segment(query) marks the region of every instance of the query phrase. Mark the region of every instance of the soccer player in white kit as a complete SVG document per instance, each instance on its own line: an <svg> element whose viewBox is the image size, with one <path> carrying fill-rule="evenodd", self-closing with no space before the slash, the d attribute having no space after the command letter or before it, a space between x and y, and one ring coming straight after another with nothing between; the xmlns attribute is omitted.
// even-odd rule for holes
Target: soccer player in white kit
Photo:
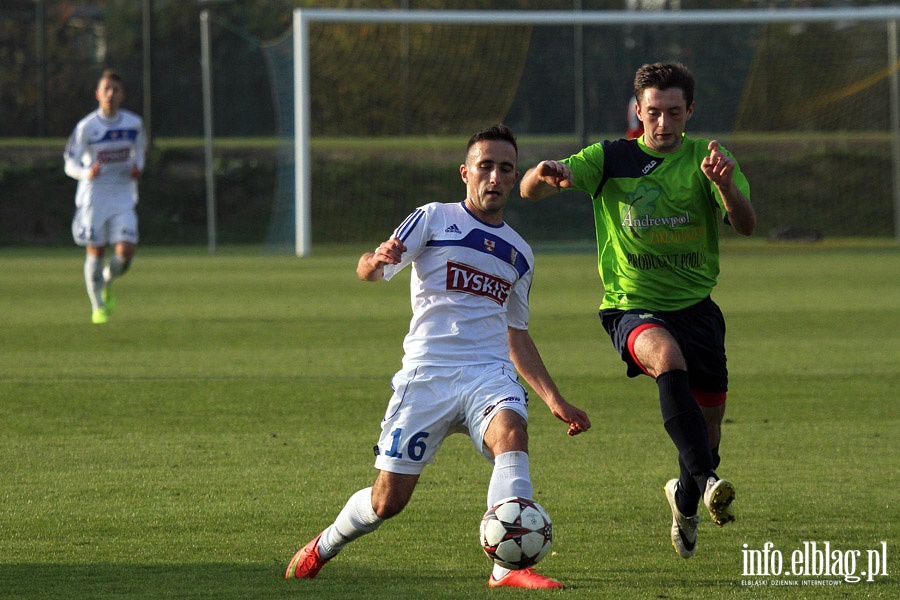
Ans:
<svg viewBox="0 0 900 600"><path fill-rule="evenodd" d="M68 140L64 155L66 174L78 181L75 200L76 210L72 225L72 232L75 243L86 248L84 271L86 286L92 309L92 323L105 323L116 305L111 286L112 281L127 272L138 244L138 225L135 207L138 200L138 180L144 168L146 143L141 116L120 107L125 95L121 75L108 69L101 77L95 92L99 108L86 116L75 127ZM108 244L114 246L114 255L104 268L105 249Z"/></svg>
<svg viewBox="0 0 900 600"><path fill-rule="evenodd" d="M457 203L431 203L416 209L374 252L365 253L358 262L357 275L363 281L389 280L406 265L412 267L411 286L412 320L405 340L402 369L392 378L393 393L382 422L382 432L375 450L377 475L373 486L355 492L332 524L295 554L286 571L286 578L315 578L321 568L349 542L373 531L407 506L424 466L432 461L445 438L454 433L467 433L478 451L494 465L486 496L488 507L509 496L533 498L528 452L526 389L518 381L516 370L529 383L556 417L568 424L568 435L576 435L590 428L588 415L564 399L546 368L527 329L529 317L528 297L535 261L529 245L502 220L506 201L518 178L516 139L507 127L500 125L477 132L468 143L466 161L459 171L468 191L465 201ZM531 569L512 571L495 565L488 581L490 587L559 588L562 584Z"/></svg>

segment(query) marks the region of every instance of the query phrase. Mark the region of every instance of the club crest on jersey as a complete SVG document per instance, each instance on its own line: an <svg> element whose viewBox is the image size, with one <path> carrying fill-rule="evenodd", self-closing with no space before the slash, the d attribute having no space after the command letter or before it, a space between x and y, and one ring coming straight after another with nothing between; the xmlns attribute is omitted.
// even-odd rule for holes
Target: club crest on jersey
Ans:
<svg viewBox="0 0 900 600"><path fill-rule="evenodd" d="M511 287L509 282L493 275L480 271L470 266L448 261L446 282L447 290L458 291L488 298L502 306L507 300Z"/></svg>
<svg viewBox="0 0 900 600"><path fill-rule="evenodd" d="M485 238L484 241L484 248L489 252L494 252L495 250L496 244L493 240Z"/></svg>

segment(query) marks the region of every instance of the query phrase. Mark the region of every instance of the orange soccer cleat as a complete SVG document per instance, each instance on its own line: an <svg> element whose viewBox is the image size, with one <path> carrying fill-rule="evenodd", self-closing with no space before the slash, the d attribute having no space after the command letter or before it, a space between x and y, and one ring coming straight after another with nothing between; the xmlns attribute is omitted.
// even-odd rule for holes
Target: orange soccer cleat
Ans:
<svg viewBox="0 0 900 600"><path fill-rule="evenodd" d="M521 570L512 570L505 576L498 580L491 575L488 582L489 587L512 587L534 589L547 589L564 588L563 584L551 578L539 574L532 569L523 569Z"/></svg>
<svg viewBox="0 0 900 600"><path fill-rule="evenodd" d="M295 554L288 565L285 575L286 579L299 578L305 578L312 579L316 577L320 569L327 563L329 559L321 559L318 549L318 543L322 535L321 533L312 540Z"/></svg>

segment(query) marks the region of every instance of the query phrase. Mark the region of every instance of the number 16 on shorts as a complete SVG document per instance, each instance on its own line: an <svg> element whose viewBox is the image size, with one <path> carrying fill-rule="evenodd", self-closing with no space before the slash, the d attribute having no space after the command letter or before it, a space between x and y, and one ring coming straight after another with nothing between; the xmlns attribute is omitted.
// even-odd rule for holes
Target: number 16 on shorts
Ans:
<svg viewBox="0 0 900 600"><path fill-rule="evenodd" d="M411 437L406 447L406 458L415 461L421 461L424 457L427 447L425 439L429 436L428 432L419 432ZM400 459L404 458L403 448L401 448L402 430L400 427L391 432L392 443L391 447L385 454L387 457Z"/></svg>

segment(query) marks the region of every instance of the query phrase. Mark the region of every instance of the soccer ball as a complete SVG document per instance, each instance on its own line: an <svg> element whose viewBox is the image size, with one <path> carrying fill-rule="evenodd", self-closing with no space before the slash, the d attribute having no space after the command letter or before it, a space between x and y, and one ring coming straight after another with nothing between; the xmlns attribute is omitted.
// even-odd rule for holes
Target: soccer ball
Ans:
<svg viewBox="0 0 900 600"><path fill-rule="evenodd" d="M519 497L511 497L502 500L486 512L481 520L480 535L483 551L497 564L506 568L515 570L528 568L536 564L549 553L553 537L551 520L544 508L532 500Z"/></svg>

